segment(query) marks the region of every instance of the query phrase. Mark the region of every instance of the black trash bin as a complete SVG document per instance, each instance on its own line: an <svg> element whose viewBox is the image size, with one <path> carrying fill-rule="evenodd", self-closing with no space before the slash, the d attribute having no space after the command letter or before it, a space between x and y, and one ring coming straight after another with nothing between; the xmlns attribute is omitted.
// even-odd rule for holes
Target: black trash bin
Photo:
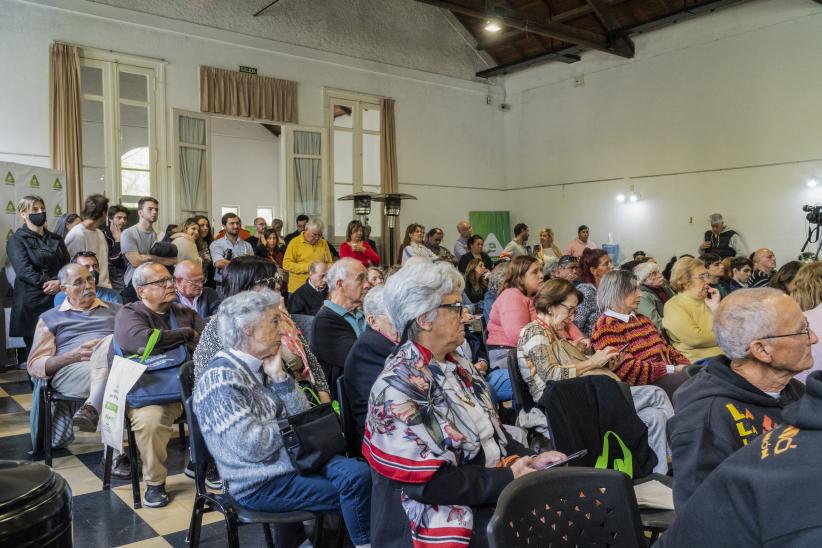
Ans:
<svg viewBox="0 0 822 548"><path fill-rule="evenodd" d="M0 460L0 546L21 548L30 547L73 547L72 524L72 496L70 487L65 480L48 466L29 462Z"/></svg>

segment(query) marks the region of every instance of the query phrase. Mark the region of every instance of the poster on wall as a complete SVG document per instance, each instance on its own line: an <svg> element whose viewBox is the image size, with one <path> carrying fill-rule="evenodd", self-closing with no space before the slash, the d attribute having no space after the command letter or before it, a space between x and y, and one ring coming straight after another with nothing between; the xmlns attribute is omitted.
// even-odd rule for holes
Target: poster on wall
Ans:
<svg viewBox="0 0 822 548"><path fill-rule="evenodd" d="M3 236L3 244L0 248L0 264L6 265L6 247L5 243L22 224L16 210L17 201L26 195L35 195L43 198L46 206L48 222L53 227L56 218L66 212L66 200L65 177L62 171L16 163L0 161L0 203L4 209L0 223L0 232Z"/></svg>
<svg viewBox="0 0 822 548"><path fill-rule="evenodd" d="M469 211L469 221L473 229L473 233L482 236L484 240L483 250L495 261L499 259L500 254L506 245L510 240L510 211Z"/></svg>

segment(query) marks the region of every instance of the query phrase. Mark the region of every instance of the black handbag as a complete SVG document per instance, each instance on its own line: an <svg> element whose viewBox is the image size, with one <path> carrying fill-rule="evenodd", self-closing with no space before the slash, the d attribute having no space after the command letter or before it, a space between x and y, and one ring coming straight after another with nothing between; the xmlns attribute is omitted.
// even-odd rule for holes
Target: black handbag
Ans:
<svg viewBox="0 0 822 548"><path fill-rule="evenodd" d="M309 409L300 413L278 419L278 424L284 445L294 468L302 475L308 475L317 472L334 456L345 453L347 446L338 416L329 402Z"/></svg>

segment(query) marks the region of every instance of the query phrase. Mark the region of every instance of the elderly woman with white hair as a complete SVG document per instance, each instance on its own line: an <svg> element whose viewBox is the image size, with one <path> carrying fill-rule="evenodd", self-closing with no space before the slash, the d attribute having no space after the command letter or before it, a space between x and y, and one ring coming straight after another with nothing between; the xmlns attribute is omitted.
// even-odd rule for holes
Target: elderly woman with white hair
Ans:
<svg viewBox="0 0 822 548"><path fill-rule="evenodd" d="M656 262L646 261L634 267L633 272L640 285L641 296L637 312L649 318L657 329L662 333L662 320L664 312L664 305L673 295L666 283L659 266Z"/></svg>
<svg viewBox="0 0 822 548"><path fill-rule="evenodd" d="M373 509L372 543L382 548L449 540L449 546L481 546L486 544L485 529L501 491L516 478L544 467L564 457L561 453L551 452L534 456L508 436L499 420L486 383L470 362L455 352L464 340L462 293L464 282L458 271L446 263L407 265L386 281L384 297L386 309L401 337L399 347L389 358L371 390L362 454L372 467L373 498L381 503Z"/></svg>
<svg viewBox="0 0 822 548"><path fill-rule="evenodd" d="M335 455L315 474L301 475L295 470L287 453L278 424L278 419L307 410L310 404L286 370L281 355L279 295L269 290L242 292L222 302L217 318L219 332L223 347L199 378L194 396L194 410L209 450L223 479L227 480L231 495L243 505L255 510L278 513L295 511L340 512L355 546L368 546L370 542L370 496L371 484L367 465L357 460Z"/></svg>
<svg viewBox="0 0 822 548"><path fill-rule="evenodd" d="M592 331L592 346L597 349L609 347L622 349L622 357L613 370L620 379L632 386L653 384L664 389L669 397L688 376L681 370L691 362L666 342L649 318L636 312L640 299L640 291L637 277L629 271L618 270L607 273L600 282L597 294L597 304L603 312L597 320Z"/></svg>
<svg viewBox="0 0 822 548"><path fill-rule="evenodd" d="M367 323L365 330L352 347L346 359L343 370L346 395L356 423L357 435L361 438L364 432L369 396L372 386L384 368L385 362L398 341L397 332L385 309L384 298L384 286L380 285L369 290L363 302L363 310ZM359 442L351 445L359 446Z"/></svg>

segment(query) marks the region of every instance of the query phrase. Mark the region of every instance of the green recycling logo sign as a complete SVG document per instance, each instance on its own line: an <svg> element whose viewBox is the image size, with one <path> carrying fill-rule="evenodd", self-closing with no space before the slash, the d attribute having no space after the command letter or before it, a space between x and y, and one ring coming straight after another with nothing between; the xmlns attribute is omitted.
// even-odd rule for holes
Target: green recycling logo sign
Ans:
<svg viewBox="0 0 822 548"><path fill-rule="evenodd" d="M30 187L33 188L40 188L40 184L38 179L36 175L33 175L30 182Z"/></svg>
<svg viewBox="0 0 822 548"><path fill-rule="evenodd" d="M61 208L59 203L55 206L53 214L56 216L59 216L63 214L63 212Z"/></svg>
<svg viewBox="0 0 822 548"><path fill-rule="evenodd" d="M10 185L14 185L15 181L14 177L10 171L9 171L5 177L4 182L5 180L5 184Z"/></svg>
<svg viewBox="0 0 822 548"><path fill-rule="evenodd" d="M52 184L52 189L57 190L62 190L63 188L62 184L60 182L59 178L56 178L53 185Z"/></svg>
<svg viewBox="0 0 822 548"><path fill-rule="evenodd" d="M13 214L17 211L14 204L12 200L9 200L5 209L6 213Z"/></svg>

